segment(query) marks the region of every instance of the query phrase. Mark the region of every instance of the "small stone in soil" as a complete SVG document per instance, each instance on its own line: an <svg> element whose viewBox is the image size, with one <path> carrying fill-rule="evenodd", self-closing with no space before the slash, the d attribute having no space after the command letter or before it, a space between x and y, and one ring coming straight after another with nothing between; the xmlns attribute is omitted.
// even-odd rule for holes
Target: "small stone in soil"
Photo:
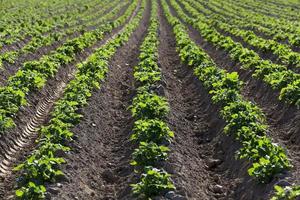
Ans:
<svg viewBox="0 0 300 200"><path fill-rule="evenodd" d="M61 183L57 183L57 187L62 188L62 184Z"/></svg>
<svg viewBox="0 0 300 200"><path fill-rule="evenodd" d="M219 159L209 159L207 162L208 169L212 169L215 168L223 162Z"/></svg>
<svg viewBox="0 0 300 200"><path fill-rule="evenodd" d="M92 183L91 181L91 188L96 189L97 188L97 184L93 181Z"/></svg>
<svg viewBox="0 0 300 200"><path fill-rule="evenodd" d="M49 188L48 191L49 193L54 194L58 194L59 193L59 189L57 188Z"/></svg>
<svg viewBox="0 0 300 200"><path fill-rule="evenodd" d="M222 194L220 193L224 193L224 191L223 186L219 185L215 185L211 187L211 191L215 193Z"/></svg>
<svg viewBox="0 0 300 200"><path fill-rule="evenodd" d="M173 191L170 191L166 193L165 196L167 199L174 200L186 200L186 198L181 195L177 194Z"/></svg>

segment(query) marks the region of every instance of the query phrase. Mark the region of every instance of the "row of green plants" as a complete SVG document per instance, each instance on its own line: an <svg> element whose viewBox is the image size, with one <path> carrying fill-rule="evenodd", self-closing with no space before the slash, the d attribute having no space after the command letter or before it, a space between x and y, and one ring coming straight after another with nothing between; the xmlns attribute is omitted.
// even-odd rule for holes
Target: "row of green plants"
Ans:
<svg viewBox="0 0 300 200"><path fill-rule="evenodd" d="M143 0L137 13L131 21L126 25L122 31L99 48L84 62L77 65L77 71L74 79L68 84L63 96L55 105L54 109L51 114L51 119L48 124L40 129L40 138L38 142L38 146L26 160L14 169L21 172L21 176L17 178L19 181L18 185L19 189L16 191L16 195L19 199L34 200L45 198L46 190L45 184L53 183L58 180L62 176L64 176L63 172L59 169L60 165L66 162L61 152L71 151L67 145L71 141L74 134L71 130L75 125L79 123L83 116L79 112L80 108L88 105L88 100L94 89L99 89L109 69L109 61L120 46L127 42L130 36L140 23L145 6L145 0ZM133 5L138 6L135 2Z"/></svg>
<svg viewBox="0 0 300 200"><path fill-rule="evenodd" d="M269 2L273 4L277 5L281 7L287 7L292 9L293 10L297 9L295 8L300 8L299 3L297 0L270 0Z"/></svg>
<svg viewBox="0 0 300 200"><path fill-rule="evenodd" d="M61 28L60 31L55 31L49 34L45 35L38 35L32 36L30 42L29 42L21 48L16 50L8 51L0 55L0 69L2 66L4 61L9 62L7 63L13 64L18 57L24 54L31 53L35 52L38 48L45 46L49 46L56 42L61 41L73 35L77 32L82 33L88 31L92 27L103 22L102 18L103 18L102 13L111 8L115 8L110 11L116 14L121 10L121 8L128 2L124 1L121 5L118 1L109 3L106 1L104 1L96 7L101 6L101 8L97 11L101 15L95 20L87 21L95 15L95 13L91 14L88 14L90 10L87 10L88 13L85 12L85 15L81 15L74 14L73 21L71 18L69 23L74 22L72 23L78 22L77 18L79 17L83 20L82 24L75 25L68 28Z"/></svg>
<svg viewBox="0 0 300 200"><path fill-rule="evenodd" d="M150 199L156 196L162 195L167 192L175 189L175 188L170 178L170 174L165 171L162 167L162 163L166 161L170 150L167 146L171 141L174 136L174 134L169 128L166 122L166 118L169 112L169 106L166 98L161 96L156 93L156 90L161 80L161 71L158 65L158 47L159 43L158 38L158 34L159 24L157 14L157 1L152 1L152 5L150 23L147 34L140 48L139 63L138 65L134 67L134 76L136 83L138 86L136 95L133 99L132 104L129 108L135 121L132 132L131 139L133 142L139 144L132 154L132 160L131 165L133 165L138 176L138 180L137 183L131 184L133 190L133 194L139 198L146 199Z"/></svg>
<svg viewBox="0 0 300 200"><path fill-rule="evenodd" d="M58 13L57 11L49 12L52 4L46 3L46 8L49 8L45 11L46 10L36 8L35 6L26 12L17 13L6 19L1 21L0 26L0 35L3 37L0 37L0 49L6 45L14 44L26 38L45 33L49 32L55 28L57 29L62 28L69 23L69 19L76 19L76 16L86 11L89 6L93 7L93 6L97 5L95 1L91 4L86 5L87 7L81 2L77 2L75 1L72 9L67 8L67 2L64 2L61 6L65 7L64 12ZM46 17L42 17L45 15L46 13ZM20 16L24 16L21 19Z"/></svg>
<svg viewBox="0 0 300 200"><path fill-rule="evenodd" d="M66 2L60 3L48 4L50 3L43 4L36 4L38 3L31 1L26 2L28 3L26 7L24 5L20 4L21 5L16 5L14 9L9 9L10 11L5 12L5 10L1 10L1 21L0 23L2 28L1 30L1 34L2 32L4 36L8 36L11 34L6 34L4 33L9 33L10 29L12 29L20 25L25 24L32 24L39 18L44 18L51 17L52 9L56 9L57 11L52 14L57 14L60 6L66 6ZM79 2L73 1L75 5ZM5 4L6 3L2 2L1 5ZM38 6L39 5L39 7L35 7Z"/></svg>
<svg viewBox="0 0 300 200"><path fill-rule="evenodd" d="M201 14L200 11L203 12L203 6L197 2L193 1L193 5L198 7L194 7L199 11L199 19L201 16L201 20L225 32L240 38L248 44L252 46L257 48L263 52L270 52L278 56L278 59L284 64L294 67L300 67L300 53L293 51L289 45L283 44L271 39L265 39L256 35L253 31L249 30L245 30L240 28L236 24L232 23L228 23L226 18L221 15L215 13L211 11L206 11L206 16Z"/></svg>
<svg viewBox="0 0 300 200"><path fill-rule="evenodd" d="M23 66L14 76L10 77L6 86L0 87L0 133L1 133L10 128L14 127L14 123L13 119L16 113L19 111L20 107L26 105L26 95L30 92L39 89L44 86L46 82L50 77L54 77L59 68L75 60L75 55L87 48L90 47L98 41L103 39L104 35L109 33L116 27L124 25L130 17L138 2L139 1L135 0L128 8L125 13L112 22L106 22L113 18L115 13L111 13L107 15L103 19L104 24L101 25L94 30L84 33L80 36L71 40L67 40L64 44L57 49L53 51L48 55L44 55L41 59L27 62Z"/></svg>
<svg viewBox="0 0 300 200"><path fill-rule="evenodd" d="M284 188L283 188L279 186L275 186L276 193L275 194L273 198L272 196L272 200L293 200L300 196L299 186L297 185L295 186L288 186ZM191 4L191 5L195 7L195 5Z"/></svg>
<svg viewBox="0 0 300 200"><path fill-rule="evenodd" d="M83 27L92 26L99 22L97 19L101 19L102 13L105 12L111 8L116 6L119 2L115 1L117 2L112 1L109 3L106 1L104 1L99 4L97 4L96 9L98 9L94 11L94 8L88 5L87 4L87 8L84 12L80 13L76 13L72 14L72 18L68 21L67 29L62 27L57 30L59 31L54 31L44 35L36 35L32 37L31 38L30 42L29 42L15 53L18 53L19 55L24 54L31 52L33 52L40 47L48 45L50 45L56 41L58 41L62 39L62 38L66 36L70 36L76 32L82 32L86 31ZM89 21L90 20L94 18L92 17L98 14L99 13L101 14L96 17L99 17L95 20ZM80 25L79 23L80 20Z"/></svg>
<svg viewBox="0 0 300 200"><path fill-rule="evenodd" d="M248 170L248 174L262 183L269 183L275 175L284 172L292 167L283 148L272 142L266 133L268 128L265 122L265 117L260 109L254 104L244 99L240 91L243 84L236 72L229 73L225 70L218 68L211 58L207 55L205 51L196 45L190 38L184 25L175 17L171 15L167 3L163 0L163 6L164 12L169 22L172 26L176 38L177 50L182 61L194 69L194 73L202 83L205 88L209 91L213 103L220 106L220 115L225 120L226 124L224 128L224 133L233 137L240 142L241 146L236 155L240 159L245 159L251 162L251 166ZM173 6L175 6L173 1Z"/></svg>
<svg viewBox="0 0 300 200"><path fill-rule="evenodd" d="M2 46L10 44L16 44L17 42L24 41L26 45L36 38L46 36L52 33L57 32L56 30L63 30L67 27L75 26L74 25L79 22L77 20L90 15L89 13L94 11L94 7L99 9L103 6L101 4L94 2L87 2L87 5L77 4L73 4L72 10L71 8L62 13L53 13L53 16L45 18L39 18L35 21L31 23L25 21L25 19L21 22L25 24L20 25L16 28L12 27L13 31L19 32L19 35L13 36L8 34L2 33L4 37L0 37L2 42L1 41ZM7 51L12 51L10 54L14 54L12 50L9 49L1 53L7 53L9 57L9 52ZM3 29L4 32L11 29ZM8 44L5 40L11 41ZM81 9L81 7L85 7L85 9ZM32 26L38 26L36 27L30 27ZM12 25L19 24L16 23ZM30 42L25 42L27 40ZM14 58L12 55L10 57ZM51 9L51 6L48 8ZM25 23L29 23L28 25Z"/></svg>
<svg viewBox="0 0 300 200"><path fill-rule="evenodd" d="M251 0L248 0L244 1L227 1L232 4L239 6L248 10L251 10L255 12L263 15L270 16L276 18L281 18L290 21L294 21L298 20L300 16L296 9L292 9L287 7L284 7L272 4L270 2L266 1L262 2Z"/></svg>
<svg viewBox="0 0 300 200"><path fill-rule="evenodd" d="M273 188L275 188L275 193L271 200L298 200L296 199L300 197L300 185L291 186L287 186L283 188L284 187L278 186L277 185Z"/></svg>
<svg viewBox="0 0 300 200"><path fill-rule="evenodd" d="M273 19L267 18L263 15L257 15L239 7L234 5L229 4L227 2L216 0L210 1L210 3L205 5L210 8L213 12L217 12L227 17L227 21L229 21L233 24L237 25L241 28L253 30L263 34L268 37L272 37L272 39L283 43L287 42L293 46L300 46L299 32L293 30L297 27L294 25L288 25L285 23L281 23L278 21Z"/></svg>
<svg viewBox="0 0 300 200"><path fill-rule="evenodd" d="M236 1L232 3L231 3L228 1L225 3L230 4L228 5L236 10L241 10L245 12L249 16L257 16L257 19L261 20L259 22L259 23L264 26L267 27L277 26L280 30L285 31L292 33L299 33L299 31L296 27L300 25L299 22L296 20L287 20L283 18L280 18L268 15L262 14L259 13L254 10L249 9L245 8L245 5L241 2ZM266 19L264 23L262 19ZM215 0L218 1L220 0Z"/></svg>
<svg viewBox="0 0 300 200"><path fill-rule="evenodd" d="M202 19L199 13L192 5L196 6L196 4L188 4L192 1L181 1L182 4L187 11L193 18L189 17L174 0L171 0L171 2L181 19L190 24L196 29L197 29L203 38L217 47L223 49L227 51L232 60L239 62L245 70L246 69L253 70L253 76L262 80L273 88L271 89L280 90L279 99L287 103L295 105L298 107L300 106L300 75L290 70L286 67L282 65L275 64L268 60L262 60L258 54L252 50L245 48L240 43L236 42L231 38L225 36L221 34L213 27Z"/></svg>

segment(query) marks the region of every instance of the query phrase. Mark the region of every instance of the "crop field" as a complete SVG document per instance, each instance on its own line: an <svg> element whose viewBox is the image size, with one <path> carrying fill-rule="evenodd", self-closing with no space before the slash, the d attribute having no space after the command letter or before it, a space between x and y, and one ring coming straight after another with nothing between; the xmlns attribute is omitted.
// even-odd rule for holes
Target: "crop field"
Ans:
<svg viewBox="0 0 300 200"><path fill-rule="evenodd" d="M0 200L38 200L42 199L65 200L129 200L133 199L158 200L300 200L300 1L296 0L48 0L1 0L0 5Z"/></svg>

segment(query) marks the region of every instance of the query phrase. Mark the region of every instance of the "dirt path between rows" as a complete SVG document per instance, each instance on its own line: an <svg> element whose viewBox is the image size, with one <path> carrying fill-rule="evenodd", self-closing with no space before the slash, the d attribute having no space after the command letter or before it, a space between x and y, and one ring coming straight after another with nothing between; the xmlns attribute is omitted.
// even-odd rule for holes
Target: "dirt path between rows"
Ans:
<svg viewBox="0 0 300 200"><path fill-rule="evenodd" d="M150 12L150 4L148 2L142 23L130 38L129 42L120 48L110 63L110 69L107 77L100 90L94 92L89 102L89 106L82 110L84 117L80 124L76 126L73 130L77 138L72 146L74 150L67 157L67 165L65 165L63 170L67 175L68 181L63 183L63 187L51 186L53 198L58 200L71 199L129 199L131 191L129 185L134 177L133 169L130 165L131 154L134 148L129 140L133 122L131 114L127 109L130 104L135 92L134 88L133 71L133 67L138 63L139 47L145 36L149 22Z"/></svg>
<svg viewBox="0 0 300 200"><path fill-rule="evenodd" d="M46 45L38 48L32 52L26 53L19 55L13 64L4 61L3 64L3 68L0 72L0 86L4 86L7 84L7 80L16 73L19 69L23 67L24 63L30 61L39 60L42 56L47 55L52 51L54 51L68 40L72 40L73 39L81 36L82 32L77 31L73 33L65 36L59 40L54 42L50 45ZM95 13L93 14L98 14L98 18L100 18L110 12L113 8L114 7L110 7L100 13ZM127 3L121 10L112 20L116 19L117 17L122 15L128 7ZM89 31L96 29L101 23L96 23L96 24L86 27L86 30ZM92 21L98 22L95 20L89 20L86 22L94 22ZM58 32L62 32L62 30L52 32L50 33ZM75 26L82 25L82 22L81 22ZM26 44L29 42L28 40ZM18 48L21 49L22 47Z"/></svg>
<svg viewBox="0 0 300 200"><path fill-rule="evenodd" d="M42 103L46 101L49 96L54 96L59 95L55 93L62 85L66 85L69 81L73 79L76 63L82 62L98 48L102 45L115 34L119 32L124 26L121 26L114 29L110 34L106 34L102 40L97 42L96 44L77 55L77 59L73 62L67 65L60 68L57 73L55 77L48 80L46 84L40 91L36 91L29 95L28 100L29 105L23 107L17 115L15 120L16 126L15 128L10 130L5 134L0 137L0 154L1 162L6 160L5 158L11 148L15 149L17 152L13 154L14 159L9 163L9 171L11 171L10 167L15 166L24 160L28 155L37 145L34 141L37 137L37 135L27 138L25 142L28 143L20 149L16 148L16 145L18 145L17 141L23 141L22 135L28 124L33 118L36 114L36 110ZM15 179L18 173L13 173L0 178L0 195L10 197L13 193L14 187L16 183ZM53 104L50 104L51 107L47 108L47 115L51 112ZM40 123L45 124L49 121L49 116L46 116L46 119Z"/></svg>
<svg viewBox="0 0 300 200"><path fill-rule="evenodd" d="M228 167L231 171L236 172L235 176L240 179L239 183L232 198L237 199L241 198L249 200L263 198L264 199L272 193L274 184L287 184L286 182L287 181L291 183L299 183L300 178L300 154L299 156L300 141L299 137L300 131L300 110L293 106L287 105L277 99L277 91L273 90L263 82L252 77L252 72L249 70L243 70L240 65L232 60L226 52L220 49L216 49L211 43L206 42L204 38L202 38L198 31L190 25L184 23L188 29L189 36L202 48L203 48L219 67L224 68L230 72L237 71L241 80L245 83L242 89L242 93L245 98L257 104L266 115L267 123L269 126L268 133L273 140L278 143L286 149L289 157L294 167L289 174L288 172L286 181L282 181L283 176L276 177L270 184L264 185L260 185L248 176L245 167L250 166L244 161L240 168L239 168L234 159L234 154L231 153L232 158L228 157L226 160ZM233 152L237 149L232 147L232 141L224 142L224 149L230 152ZM173 8L172 13L178 17Z"/></svg>
<svg viewBox="0 0 300 200"><path fill-rule="evenodd" d="M175 134L175 140L170 146L171 152L167 167L172 175L178 193L188 199L201 199L205 200L214 199L227 199L230 191L234 184L234 180L223 176L226 170L218 171L220 166L224 159L222 150L218 148L220 137L223 137L222 132L224 124L223 120L217 115L217 107L212 105L208 93L193 74L192 69L186 66L181 64L180 59L176 50L176 43L174 35L170 26L167 22L160 8L160 37L159 60L162 70L166 96L170 104L170 110L169 125Z"/></svg>

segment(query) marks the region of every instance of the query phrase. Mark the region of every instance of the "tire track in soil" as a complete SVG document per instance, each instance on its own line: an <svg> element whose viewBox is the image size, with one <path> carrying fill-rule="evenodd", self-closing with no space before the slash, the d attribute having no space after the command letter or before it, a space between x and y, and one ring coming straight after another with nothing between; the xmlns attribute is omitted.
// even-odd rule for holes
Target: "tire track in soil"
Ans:
<svg viewBox="0 0 300 200"><path fill-rule="evenodd" d="M34 114L30 119L28 123L24 126L22 131L18 137L13 140L11 145L7 144L1 144L2 150L2 154L3 158L0 162L0 178L4 178L8 176L11 172L12 164L17 161L17 156L19 151L21 151L27 147L32 146L33 141L38 138L38 129L45 121L50 111L53 106L54 102L56 102L62 94L67 85L65 81L62 81L54 91L50 93L43 99L38 103L37 108ZM74 76L74 71L69 74L69 79Z"/></svg>
<svg viewBox="0 0 300 200"><path fill-rule="evenodd" d="M131 199L131 189L129 185L134 177L133 169L130 165L131 154L134 148L133 145L129 139L134 120L132 119L130 111L127 109L130 104L135 92L134 88L133 68L138 62L139 48L146 34L149 23L150 15L150 5L148 0L148 2L144 16L138 28L133 34L128 42L119 49L111 61L108 75L100 90L94 91L89 101L89 106L82 109L83 119L72 131L76 137L75 141L71 145L73 150L70 154L66 155L67 164L63 166L63 170L67 175L68 179L63 183L63 187L51 186L52 198L57 200L74 199Z"/></svg>
<svg viewBox="0 0 300 200"><path fill-rule="evenodd" d="M294 106L286 104L278 100L278 91L273 90L263 82L251 76L254 71L241 69L241 65L231 59L225 51L218 49L204 39L199 33L199 32L190 25L183 22L182 23L186 25L190 38L206 51L219 67L228 70L228 72L237 72L240 78L244 83L242 90L242 94L246 99L255 103L260 108L266 116L266 123L269 125L268 134L272 139L287 150L288 157L292 160L293 169L288 174L287 181L293 183L299 183L300 177L300 136L300 110ZM235 161L234 156L234 152L238 149L239 145L234 145L236 142L226 139L223 142L223 148L227 151L232 153L227 153L226 164L231 171L237 173L229 175L239 178L240 182L235 190L233 198L237 199L241 197L246 200L259 199L267 199L270 194L273 190L273 185L279 183L286 184L282 176L275 177L271 183L264 185L257 184L254 180L249 177L246 169L250 166L248 162ZM173 14L178 17L177 13L171 8ZM236 164L240 162L242 164Z"/></svg>
<svg viewBox="0 0 300 200"><path fill-rule="evenodd" d="M159 12L160 20L160 36L159 63L162 69L164 83L166 96L170 104L170 110L169 125L175 134L175 139L170 146L171 150L170 156L166 168L171 174L179 194L189 199L228 199L228 193L234 185L234 180L222 175L224 172L217 171L219 165L223 162L224 158L222 150L218 149L219 142L223 130L224 122L217 114L217 108L211 104L210 98L207 91L203 87L198 79L193 74L192 69L182 65L176 49L176 43L172 28L168 23L163 15L161 7Z"/></svg>
<svg viewBox="0 0 300 200"><path fill-rule="evenodd" d="M8 78L14 74L22 67L25 62L35 60L39 60L42 56L47 55L52 51L56 49L69 39L73 39L82 35L80 32L75 32L74 34L68 35L64 37L59 41L54 42L53 44L41 47L34 51L29 53L20 55L15 61L13 64L8 63L4 61L3 64L4 65L2 70L0 70L0 86L2 86L6 85ZM120 11L118 15L115 16L117 17L123 14L129 5L127 3ZM114 7L110 7L100 14L99 17L103 16L110 12L113 8ZM86 29L90 31L96 29L98 24L99 25L101 24L97 23L97 25L96 25L91 26Z"/></svg>
<svg viewBox="0 0 300 200"><path fill-rule="evenodd" d="M100 41L90 48L88 48L83 52L79 54L77 59L72 63L64 67L60 68L56 76L48 81L47 82L43 89L30 96L28 100L29 106L23 109L17 116L16 128L1 136L0 143L0 156L1 160L0 167L1 170L0 195L8 198L12 198L12 191L15 183L14 180L17 174L15 173L10 173L11 168L25 158L35 148L36 144L34 144L35 139L37 139L36 129L49 121L49 114L51 111L55 101L57 101L63 93L64 88L66 87L68 82L72 80L76 71L75 65L79 62L83 62L96 49L103 45L110 39L120 32L124 26L120 26L112 31L112 33L108 34ZM138 7L127 22L131 20L135 15L138 9ZM30 102L31 100L35 102Z"/></svg>

